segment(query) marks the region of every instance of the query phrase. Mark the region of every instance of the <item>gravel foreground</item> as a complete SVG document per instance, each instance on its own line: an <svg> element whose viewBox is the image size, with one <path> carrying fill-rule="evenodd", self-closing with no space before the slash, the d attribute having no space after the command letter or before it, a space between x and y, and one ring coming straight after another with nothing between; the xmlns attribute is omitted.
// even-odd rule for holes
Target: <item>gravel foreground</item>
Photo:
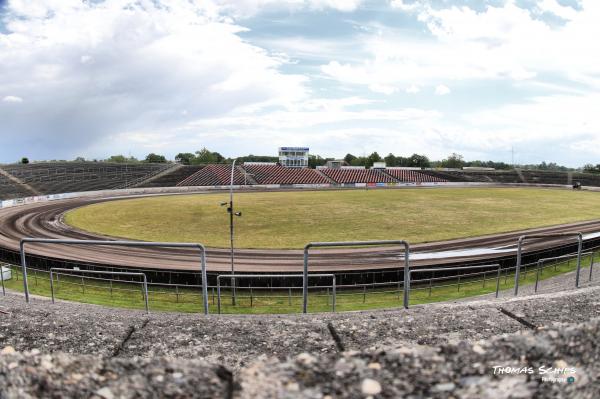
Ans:
<svg viewBox="0 0 600 399"><path fill-rule="evenodd" d="M75 355L62 353L42 354L37 350L19 353L9 346L4 348L0 357L0 385L4 398L70 397L117 398L187 397L200 398L352 398L378 397L387 398L412 397L452 398L527 398L534 397L597 398L600 393L600 348L596 342L600 334L600 318L590 322L498 337L491 340L475 342L461 341L435 346L398 347L372 351L348 351L340 353L314 354L303 353L283 361L273 358L261 358L235 375L222 366L211 365L201 360L162 357L152 358L105 358L89 355ZM546 374L563 379L575 377L573 382L544 382L539 367L567 369L566 373ZM494 373L494 366L522 368L531 367L532 373L500 375Z"/></svg>
<svg viewBox="0 0 600 399"><path fill-rule="evenodd" d="M204 316L193 314L151 313L64 302L53 304L36 297L29 306L24 303L22 296L10 294L0 298L0 398L70 397L121 398L395 398L399 397L468 398L599 398L600 391L600 286L596 284L585 288L505 299L433 304L409 309L332 314L265 316ZM560 368L561 373L542 373L550 368ZM558 378L554 382L541 380L549 377Z"/></svg>

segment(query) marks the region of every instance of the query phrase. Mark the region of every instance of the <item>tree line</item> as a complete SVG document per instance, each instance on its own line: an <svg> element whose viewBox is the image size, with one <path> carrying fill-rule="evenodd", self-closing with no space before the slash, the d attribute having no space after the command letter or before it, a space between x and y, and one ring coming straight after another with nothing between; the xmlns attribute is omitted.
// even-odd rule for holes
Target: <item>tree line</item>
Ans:
<svg viewBox="0 0 600 399"><path fill-rule="evenodd" d="M512 165L502 162L474 160L467 162L461 154L453 153L441 160L430 160L427 156L416 153L406 157L391 153L383 157L375 151L369 155L357 156L349 153L342 159L348 166L360 166L370 168L377 162L385 162L387 167L449 168L458 169L465 167L486 167L500 170L513 169ZM268 162L277 163L280 159L276 156L250 155L233 158L226 157L219 153L203 148L193 153L188 152L176 154L174 161L183 165L222 164L231 164L235 158L238 163L251 162ZM142 163L164 163L171 162L162 154L150 153L143 159L120 154L111 156L106 159L87 160L82 157L78 157L73 161L80 162ZM566 167L553 162L547 163L545 161L539 164L514 165L523 169L530 169L554 171L565 171L582 170L588 173L600 173L600 164L587 164L578 169ZM336 158L309 155L309 168L326 165L327 161L332 161ZM24 156L19 163L27 164L30 160ZM53 161L52 162L66 162L65 160Z"/></svg>

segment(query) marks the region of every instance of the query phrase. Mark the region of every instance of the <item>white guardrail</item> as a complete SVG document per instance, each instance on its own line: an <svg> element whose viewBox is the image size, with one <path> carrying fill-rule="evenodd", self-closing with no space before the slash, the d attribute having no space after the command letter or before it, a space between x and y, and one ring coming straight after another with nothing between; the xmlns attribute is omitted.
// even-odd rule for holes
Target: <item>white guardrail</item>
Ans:
<svg viewBox="0 0 600 399"><path fill-rule="evenodd" d="M230 185L220 185L218 186L196 186L172 187L134 188L76 192L27 197L0 201L0 209L29 204L43 202L84 197L104 197L130 195L171 193L190 193L209 190L222 190L229 189ZM542 187L571 188L571 186L564 185L514 183L470 182L433 182L405 183L399 182L397 183L355 183L333 184L294 184L286 185L280 184L258 185L234 185L233 188L237 190L242 189L251 190L292 188L305 189L334 188L371 188L414 187L454 187L477 186L496 186L500 185L509 186L521 186Z"/></svg>

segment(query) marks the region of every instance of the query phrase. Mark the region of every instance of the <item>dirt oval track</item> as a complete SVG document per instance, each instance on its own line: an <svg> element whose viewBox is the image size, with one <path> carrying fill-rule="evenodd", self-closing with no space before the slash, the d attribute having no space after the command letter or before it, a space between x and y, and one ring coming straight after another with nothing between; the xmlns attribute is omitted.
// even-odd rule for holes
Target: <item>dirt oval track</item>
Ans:
<svg viewBox="0 0 600 399"><path fill-rule="evenodd" d="M518 236L527 233L581 232L585 234L600 232L600 219L571 224L472 238L411 245L411 266L427 266L497 259L515 255ZM51 258L134 268L199 271L199 256L197 250L166 248L145 248L106 246L69 246L50 244L37 244L28 246L27 253ZM116 200L124 197L106 198L83 198L39 203L0 209L0 247L14 251L18 251L21 238L28 237L42 238L107 239L101 236L71 228L62 222L62 215L68 210L93 203ZM402 259L399 247L353 249L311 250L310 271L334 272L376 270L402 267ZM236 249L235 254L235 272L273 272L278 273L301 272L303 265L303 250L260 250ZM218 272L230 270L230 253L228 249L208 248L207 253L207 271ZM551 248L573 243L575 239L530 240L524 248L525 252ZM402 239L401 231L398 236L389 239Z"/></svg>

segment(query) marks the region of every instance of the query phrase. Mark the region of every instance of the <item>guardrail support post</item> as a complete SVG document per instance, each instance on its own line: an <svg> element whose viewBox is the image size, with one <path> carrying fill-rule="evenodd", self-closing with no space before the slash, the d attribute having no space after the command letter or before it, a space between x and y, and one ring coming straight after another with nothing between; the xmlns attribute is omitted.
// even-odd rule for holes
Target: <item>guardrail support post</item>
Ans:
<svg viewBox="0 0 600 399"><path fill-rule="evenodd" d="M333 280L332 290L333 294L332 305L332 309L335 314L336 310L336 280L335 275L334 273L332 281Z"/></svg>
<svg viewBox="0 0 600 399"><path fill-rule="evenodd" d="M217 313L220 314L221 314L221 291L220 280L220 276L217 276Z"/></svg>
<svg viewBox="0 0 600 399"><path fill-rule="evenodd" d="M51 296L51 300L54 305L55 302L54 288L53 279L53 272L54 271L50 270L50 282Z"/></svg>
<svg viewBox="0 0 600 399"><path fill-rule="evenodd" d="M578 252L577 261L576 282L576 288L579 288L580 279L581 259L582 255L583 239L582 233L578 233Z"/></svg>

